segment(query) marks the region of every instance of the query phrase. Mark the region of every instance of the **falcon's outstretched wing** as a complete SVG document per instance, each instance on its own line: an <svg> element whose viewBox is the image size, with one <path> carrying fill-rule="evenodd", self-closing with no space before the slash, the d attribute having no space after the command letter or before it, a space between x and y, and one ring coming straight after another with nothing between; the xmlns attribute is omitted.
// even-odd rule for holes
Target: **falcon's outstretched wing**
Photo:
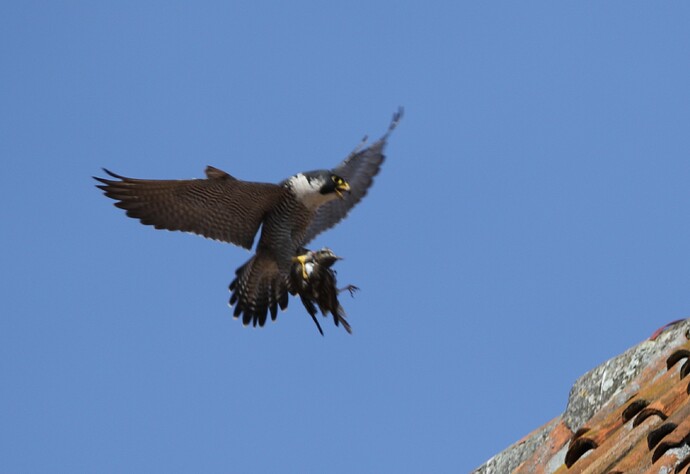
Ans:
<svg viewBox="0 0 690 474"><path fill-rule="evenodd" d="M345 179L350 184L350 192L341 199L329 202L320 207L317 211L307 230L303 244L305 245L322 232L334 226L348 214L351 209L366 195L374 177L379 171L384 158L383 151L388 137L397 125L403 114L403 110L401 107L394 115L386 133L372 145L361 150L357 149L333 170L335 174Z"/></svg>
<svg viewBox="0 0 690 474"><path fill-rule="evenodd" d="M265 215L279 201L284 198L287 190L275 184L247 182L238 180L225 172L209 166L206 170L207 179L177 180L147 180L124 177L103 169L106 173L117 180L93 177L102 184L97 186L104 191L105 195L117 201L114 205L127 211L127 216L139 219L143 224L152 225L158 229L177 230L195 233L205 237L231 243L251 250L255 235Z"/></svg>

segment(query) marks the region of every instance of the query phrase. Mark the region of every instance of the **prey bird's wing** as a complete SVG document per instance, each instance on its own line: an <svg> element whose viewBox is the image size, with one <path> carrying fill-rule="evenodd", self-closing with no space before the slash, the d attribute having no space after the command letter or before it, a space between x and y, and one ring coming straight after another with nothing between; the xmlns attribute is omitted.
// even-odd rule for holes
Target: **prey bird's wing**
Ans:
<svg viewBox="0 0 690 474"><path fill-rule="evenodd" d="M358 149L353 152L333 170L335 174L347 180L350 186L350 194L344 194L343 199L337 199L329 202L319 207L307 230L303 244L305 245L322 232L334 226L345 217L349 212L367 193L373 182L373 177L377 175L384 160L383 150L390 134L396 127L403 114L402 107L394 115L388 130L384 135L372 145L360 150Z"/></svg>
<svg viewBox="0 0 690 474"><path fill-rule="evenodd" d="M98 187L103 190L105 195L117 201L114 205L125 210L128 216L139 219L143 224L152 225L158 229L177 230L195 233L209 238L234 244L250 250L256 234L265 216L279 201L285 197L286 189L274 184L249 182L238 180L225 172L209 166L206 170L207 179L177 180L149 180L129 178L104 170L108 175L116 179L94 178L101 183Z"/></svg>

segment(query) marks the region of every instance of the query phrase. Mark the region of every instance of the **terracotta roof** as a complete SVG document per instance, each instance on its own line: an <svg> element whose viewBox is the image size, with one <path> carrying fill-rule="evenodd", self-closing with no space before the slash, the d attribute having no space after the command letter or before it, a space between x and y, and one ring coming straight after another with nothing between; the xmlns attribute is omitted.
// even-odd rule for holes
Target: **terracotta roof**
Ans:
<svg viewBox="0 0 690 474"><path fill-rule="evenodd" d="M589 372L579 379L571 390L566 411L561 415L494 457L473 472L477 474L509 473L528 474L569 474L573 473L604 474L641 473L690 474L690 376L690 319L673 322L658 330L647 340Z"/></svg>

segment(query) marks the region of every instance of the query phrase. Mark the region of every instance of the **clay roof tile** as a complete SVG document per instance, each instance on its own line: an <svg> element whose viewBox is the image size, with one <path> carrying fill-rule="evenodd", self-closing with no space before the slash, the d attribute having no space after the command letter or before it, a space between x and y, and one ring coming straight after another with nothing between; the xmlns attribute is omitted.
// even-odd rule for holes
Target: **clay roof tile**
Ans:
<svg viewBox="0 0 690 474"><path fill-rule="evenodd" d="M690 319L671 323L656 331L651 338L590 372L578 380L572 390L565 413L523 439L476 470L476 474L487 474L491 472L527 474L632 474L661 473L690 474L690 376Z"/></svg>

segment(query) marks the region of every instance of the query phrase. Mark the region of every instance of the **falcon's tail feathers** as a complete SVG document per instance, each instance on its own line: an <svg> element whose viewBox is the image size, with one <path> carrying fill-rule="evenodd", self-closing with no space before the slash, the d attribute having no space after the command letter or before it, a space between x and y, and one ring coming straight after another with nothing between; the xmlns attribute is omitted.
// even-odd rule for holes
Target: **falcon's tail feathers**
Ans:
<svg viewBox="0 0 690 474"><path fill-rule="evenodd" d="M236 270L236 276L229 286L231 294L229 305L234 306L233 317L237 319L241 316L243 325L264 326L270 311L271 320L276 320L278 309L285 310L288 304L287 284L281 277L277 266L273 260L258 253Z"/></svg>

